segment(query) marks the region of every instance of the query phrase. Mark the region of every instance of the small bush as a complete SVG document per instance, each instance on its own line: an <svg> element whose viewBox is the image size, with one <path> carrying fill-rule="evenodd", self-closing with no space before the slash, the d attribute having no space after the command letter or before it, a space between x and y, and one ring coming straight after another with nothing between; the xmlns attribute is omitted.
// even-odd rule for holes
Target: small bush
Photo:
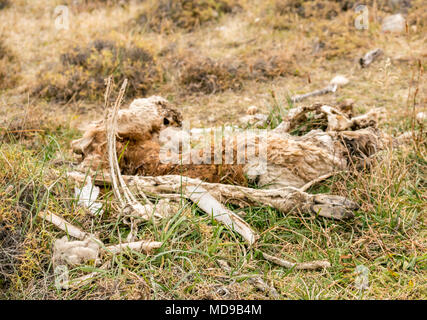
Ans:
<svg viewBox="0 0 427 320"><path fill-rule="evenodd" d="M324 18L331 19L337 16L339 11L341 11L342 7L341 5L335 1L318 1L320 0L313 1L291 0L281 0L275 2L275 9L278 14L282 16L288 14L297 14L304 18L314 17L319 18ZM347 2L345 1L339 1L342 2Z"/></svg>
<svg viewBox="0 0 427 320"><path fill-rule="evenodd" d="M359 5L365 5L371 8L375 5L377 9L385 12L404 11L411 6L411 0L403 0L398 3L397 1L382 1L368 0L363 2L356 0L287 0L275 0L274 7L275 12L282 16L289 14L296 14L301 17L306 18L312 18L310 17L319 18L332 19L339 15L342 12L353 10Z"/></svg>
<svg viewBox="0 0 427 320"><path fill-rule="evenodd" d="M209 21L215 20L223 14L230 13L241 7L236 0L221 0L217 1L209 0L160 0L158 1L152 1L152 5L138 16L136 20L138 24L148 26L149 29L156 32L167 32L177 28L183 29L188 31L192 31L197 27Z"/></svg>
<svg viewBox="0 0 427 320"><path fill-rule="evenodd" d="M284 48L282 51L278 50L262 51L253 56L247 58L245 62L249 68L246 78L262 81L270 80L277 77L290 75L295 76L299 75L300 71L296 63L297 58L294 54L287 52Z"/></svg>
<svg viewBox="0 0 427 320"><path fill-rule="evenodd" d="M20 70L20 66L19 65L18 60L14 54L4 43L0 38L0 90L14 87L17 83L19 79L18 75Z"/></svg>
<svg viewBox="0 0 427 320"><path fill-rule="evenodd" d="M10 6L10 1L8 0L0 0L0 10L4 9Z"/></svg>
<svg viewBox="0 0 427 320"><path fill-rule="evenodd" d="M240 89L242 86L242 75L239 66L234 66L225 62L221 62L208 58L191 56L182 61L181 70L180 83L187 91L194 92L202 92L208 94L224 91L228 89Z"/></svg>
<svg viewBox="0 0 427 320"><path fill-rule="evenodd" d="M412 2L411 0L409 7L407 19L409 25L415 25L419 26L423 28L420 32L426 32L425 27L426 25L427 27L427 11L425 5L425 1L423 0L413 0Z"/></svg>
<svg viewBox="0 0 427 320"><path fill-rule="evenodd" d="M101 8L117 6L125 6L131 1L129 0L68 0L67 5L72 8L75 12L90 11L88 12ZM138 0L141 2L144 0Z"/></svg>
<svg viewBox="0 0 427 320"><path fill-rule="evenodd" d="M94 100L102 98L105 87L104 81L111 73L117 83L123 81L126 77L129 81L129 85L127 91L127 96L132 97L138 95L145 95L154 85L162 80L162 71L152 53L144 46L140 46L128 47L116 44L115 42L102 40L96 40L84 48L76 47L60 56L60 63L55 67L53 71L46 70L40 74L40 83L33 93L38 94L46 98L58 101L67 101L71 99L85 99Z"/></svg>
<svg viewBox="0 0 427 320"><path fill-rule="evenodd" d="M186 91L193 92L202 92L208 94L220 92L227 90L240 90L246 80L267 81L277 77L290 76L288 75L296 76L301 73L296 63L296 58L294 54L284 50L273 49L269 51L252 52L245 56L220 61L209 58L197 56L191 52L174 59L179 61L178 66L180 73L179 82Z"/></svg>

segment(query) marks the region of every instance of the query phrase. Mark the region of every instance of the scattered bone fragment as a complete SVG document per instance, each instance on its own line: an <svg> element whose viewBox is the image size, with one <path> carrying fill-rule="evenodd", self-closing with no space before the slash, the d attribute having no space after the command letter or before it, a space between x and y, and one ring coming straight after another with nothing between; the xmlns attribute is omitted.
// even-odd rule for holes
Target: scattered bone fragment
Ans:
<svg viewBox="0 0 427 320"><path fill-rule="evenodd" d="M47 211L42 211L37 215L41 218L49 222L50 222L65 232L72 237L81 240L92 237L92 235L83 231L69 223L62 218L54 214Z"/></svg>
<svg viewBox="0 0 427 320"><path fill-rule="evenodd" d="M421 124L427 121L427 112L419 112L418 114L417 112L416 118L417 122Z"/></svg>
<svg viewBox="0 0 427 320"><path fill-rule="evenodd" d="M72 289L76 289L83 285L87 284L95 280L95 278L101 273L97 272L93 272L88 274L72 280L69 280L65 282L60 284L60 288L66 290Z"/></svg>
<svg viewBox="0 0 427 320"><path fill-rule="evenodd" d="M255 114L249 114L244 116L239 119L240 124L243 126L248 126L258 128L263 128L267 125L268 116L264 114L257 113Z"/></svg>
<svg viewBox="0 0 427 320"><path fill-rule="evenodd" d="M342 86L344 86L348 84L349 83L349 79L346 77L342 75L336 75L330 82L331 85Z"/></svg>
<svg viewBox="0 0 427 320"><path fill-rule="evenodd" d="M55 284L59 287L57 288L67 290L72 289L77 289L82 286L88 284L92 282L96 279L96 277L100 275L103 270L107 270L110 266L111 265L110 261L108 261L102 265L98 270L99 270L74 279L68 279L68 276L63 279L55 279ZM65 266L61 266L59 267L63 267ZM59 280L61 281L56 281Z"/></svg>
<svg viewBox="0 0 427 320"><path fill-rule="evenodd" d="M353 113L352 109L353 103L348 101L343 103L337 108L330 106L319 104L314 104L305 106L301 106L293 108L289 111L285 119L273 131L280 134L288 133L307 121L310 115L319 121L323 119L328 131L333 131L356 130L371 127L376 128L379 120L385 112L385 108L373 108L365 114L353 117Z"/></svg>
<svg viewBox="0 0 427 320"><path fill-rule="evenodd" d="M402 14L398 13L398 14L388 16L383 20L382 25L382 31L385 32L403 32L405 29L406 25L406 21Z"/></svg>
<svg viewBox="0 0 427 320"><path fill-rule="evenodd" d="M93 185L90 176L85 185L81 189L76 187L75 188L75 196L78 200L78 204L85 207L89 209L89 210L93 215L102 214L103 212L102 207L102 203L96 201L99 195L100 191L99 187Z"/></svg>
<svg viewBox="0 0 427 320"><path fill-rule="evenodd" d="M320 89L304 94L292 96L290 99L293 103L299 102L308 98L311 97L328 94L329 93L334 93L337 89L338 87L339 86L330 84L324 88Z"/></svg>
<svg viewBox="0 0 427 320"><path fill-rule="evenodd" d="M139 251L149 252L153 250L154 249L160 248L163 244L162 242L143 240L143 241L132 242L128 243L124 243L116 245L108 246L106 247L106 251L115 254L120 253L126 250L130 250Z"/></svg>
<svg viewBox="0 0 427 320"><path fill-rule="evenodd" d="M361 58L360 58L359 62L362 68L364 68L368 66L379 57L383 54L383 51L381 49L377 48L368 52Z"/></svg>
<svg viewBox="0 0 427 320"><path fill-rule="evenodd" d="M269 296L275 299L278 299L280 296L277 291L274 287L269 285L259 276L253 276L255 277L250 277L246 280L259 290L261 291L269 294Z"/></svg>
<svg viewBox="0 0 427 320"><path fill-rule="evenodd" d="M348 78L342 75L336 75L330 82L327 86L321 89L315 90L306 94L296 95L290 98L290 100L294 103L299 102L308 98L311 97L337 92L335 91L341 86L347 85L349 82Z"/></svg>
<svg viewBox="0 0 427 320"><path fill-rule="evenodd" d="M246 113L249 115L254 115L258 113L258 107L254 105L250 106L249 106Z"/></svg>
<svg viewBox="0 0 427 320"><path fill-rule="evenodd" d="M54 247L54 255L53 259L58 266L65 263L72 265L77 265L89 260L94 260L98 263L98 254L99 250L106 250L113 253L119 253L126 249L130 249L138 251L143 251L147 252L153 249L158 248L162 245L162 242L144 240L135 242L127 243L105 247L101 240L91 234L85 232L74 226L55 214L48 212L40 212L38 216L43 219L53 224L65 232L70 236L79 239L79 241L68 241L66 235L61 239L56 240ZM86 177L81 177L83 182Z"/></svg>
<svg viewBox="0 0 427 320"><path fill-rule="evenodd" d="M282 266L286 268L293 268L297 270L313 270L330 268L331 266L330 262L325 260L315 261L300 263L296 263L290 262L280 258L267 254L263 252L263 257L267 260L276 264Z"/></svg>

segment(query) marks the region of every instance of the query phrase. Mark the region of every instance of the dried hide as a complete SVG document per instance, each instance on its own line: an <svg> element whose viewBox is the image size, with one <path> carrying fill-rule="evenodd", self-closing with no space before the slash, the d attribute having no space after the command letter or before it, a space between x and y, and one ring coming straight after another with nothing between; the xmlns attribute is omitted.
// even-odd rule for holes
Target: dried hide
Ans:
<svg viewBox="0 0 427 320"><path fill-rule="evenodd" d="M170 107L168 101L161 97L155 96L147 98L134 100L130 105L128 109L119 110L117 122L118 126L118 136L122 139L117 141L117 147L120 151L126 146L128 150L132 150L141 143L148 143L145 147L148 151L152 144L149 142L154 142L158 140L158 135L161 130L167 127L180 127L182 123L182 116L178 111ZM106 145L105 119L92 122L86 130L83 138L72 142L73 151L83 157L82 167L102 168L106 168L108 164Z"/></svg>
<svg viewBox="0 0 427 320"><path fill-rule="evenodd" d="M118 155L123 154L120 166L123 174L147 176L182 175L213 183L226 183L244 186L248 186L248 179L268 188L291 187L299 188L320 177L347 168L350 164L354 164L368 158L383 147L386 140L375 127L381 113L381 109L375 109L364 115L352 117L352 107L345 103L337 108L319 104L298 107L290 110L287 118L273 131L236 131L232 134L221 136L219 143L213 133L206 135L203 143L196 139L198 147L185 148L181 141L188 138L188 132L178 130L181 124L181 114L160 97L152 97L147 99L137 99L126 109L120 110L118 118L118 131L117 151ZM82 167L100 168L106 169L108 163L105 148L106 143L104 121L93 122L82 138L73 142L74 151L82 155ZM319 127L302 136L293 136L288 133L310 117L321 120ZM177 148L168 151L167 157L176 160L168 163L161 161L164 132L168 133L166 141L173 141ZM260 157L262 146L265 146L266 158ZM256 151L252 154L240 150L248 150L250 146Z"/></svg>

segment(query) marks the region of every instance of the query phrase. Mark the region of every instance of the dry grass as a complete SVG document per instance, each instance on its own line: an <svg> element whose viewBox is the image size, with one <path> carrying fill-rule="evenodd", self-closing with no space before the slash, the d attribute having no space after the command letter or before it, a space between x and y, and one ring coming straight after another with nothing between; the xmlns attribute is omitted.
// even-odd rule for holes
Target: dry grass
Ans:
<svg viewBox="0 0 427 320"><path fill-rule="evenodd" d="M426 110L426 6L423 0L404 1L402 9L379 5L380 1L366 1L370 11L369 30L355 30L353 1L222 1L177 1L169 7L167 1L118 1L73 1L70 30L55 30L53 12L59 0L37 1L0 1L1 14L0 69L0 127L0 297L23 299L204 299L263 299L272 297L253 287L246 278L258 274L279 292L281 299L426 299L426 194L427 156L425 126L414 121L415 113ZM185 118L194 125L207 126L235 123L251 104L275 119L292 107L287 101L288 96L324 87L335 74L347 75L351 83L332 94L310 99L305 103L317 102L336 104L348 98L354 99L357 113L383 106L386 110L380 129L394 136L409 130L416 132L418 138L398 150L384 150L373 162L369 171L355 170L332 178L312 188L310 192L329 192L351 198L362 206L353 222L344 223L294 214L284 216L269 208L246 208L245 220L261 233L260 247L297 262L328 258L333 268L320 272L286 270L262 260L256 250L248 250L239 238L187 203L169 220L159 225L144 224L139 233L140 238L164 241L166 245L151 255L132 253L115 256L110 269L100 273L94 282L73 290L61 291L55 290L51 256L52 242L65 234L35 218L38 212L48 209L87 230L96 232L106 244L126 237L129 230L122 220L114 215L114 200L109 189L102 190L105 215L94 219L74 201L73 184L63 176L74 161L69 142L81 135L75 128L88 120L102 117L103 77L112 72L118 81L127 76L132 84L128 96L162 95L179 106ZM400 10L407 16L408 29L400 34L383 34L380 29L382 18ZM363 293L354 287L356 265L364 264L370 270L370 289ZM378 46L385 54L367 68L361 69L357 62L366 52ZM95 269L89 265L70 270L70 277L75 278ZM233 272L224 271L217 263L218 258L228 261ZM30 96L36 87L39 94Z"/></svg>

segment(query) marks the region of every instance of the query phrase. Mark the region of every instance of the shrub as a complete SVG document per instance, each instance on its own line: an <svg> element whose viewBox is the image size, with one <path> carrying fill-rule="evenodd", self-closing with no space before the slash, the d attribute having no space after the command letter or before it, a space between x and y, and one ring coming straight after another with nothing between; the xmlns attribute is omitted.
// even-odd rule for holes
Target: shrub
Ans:
<svg viewBox="0 0 427 320"><path fill-rule="evenodd" d="M144 46L137 45L133 47L128 47L116 44L115 42L102 40L96 40L84 48L76 47L60 56L60 62L52 71L46 70L40 74L40 83L34 91L35 94L39 94L43 97L60 101L67 101L73 98L95 100L103 97L105 86L104 79L112 74L116 82L122 82L126 77L129 81L129 85L127 91L127 96L145 95L154 85L162 80L162 71L152 53Z"/></svg>
<svg viewBox="0 0 427 320"><path fill-rule="evenodd" d="M186 90L192 92L202 92L208 94L224 91L228 89L240 89L242 86L242 77L240 67L230 64L226 61L222 62L217 61L210 58L202 57L198 57L191 54L181 60L181 74L179 80Z"/></svg>
<svg viewBox="0 0 427 320"><path fill-rule="evenodd" d="M300 74L300 71L297 66L296 62L297 58L292 52L288 52L286 49L278 50L274 50L267 51L262 51L253 56L248 57L245 61L249 68L246 78L262 81L269 80L281 76L286 76L291 75L296 76Z"/></svg>
<svg viewBox="0 0 427 320"><path fill-rule="evenodd" d="M210 58L197 56L192 53L187 53L177 58L180 72L179 82L188 92L202 92L208 94L229 90L238 90L242 88L245 80L267 81L277 77L290 76L288 75L296 76L301 73L297 65L295 55L291 52L284 50L273 49L271 50L262 50L258 52L252 52L242 57L237 57L233 60L227 59L221 61Z"/></svg>
<svg viewBox="0 0 427 320"><path fill-rule="evenodd" d="M11 88L16 85L19 79L18 75L20 70L20 66L17 58L14 54L4 43L2 39L0 39L0 90L5 89Z"/></svg>
<svg viewBox="0 0 427 320"><path fill-rule="evenodd" d="M198 26L210 21L215 20L223 14L230 13L240 8L239 3L235 0L221 0L217 1L211 0L160 0L158 1L152 1L150 6L138 16L136 20L138 24L148 26L149 29L156 32L168 32L176 28L192 31Z"/></svg>
<svg viewBox="0 0 427 320"><path fill-rule="evenodd" d="M0 0L0 10L4 9L10 6L10 1L8 0Z"/></svg>
<svg viewBox="0 0 427 320"><path fill-rule="evenodd" d="M100 8L107 7L119 6L123 6L127 5L130 1L131 0L68 0L66 4L70 7L76 12L89 11L89 12ZM138 0L141 2L144 0Z"/></svg>

